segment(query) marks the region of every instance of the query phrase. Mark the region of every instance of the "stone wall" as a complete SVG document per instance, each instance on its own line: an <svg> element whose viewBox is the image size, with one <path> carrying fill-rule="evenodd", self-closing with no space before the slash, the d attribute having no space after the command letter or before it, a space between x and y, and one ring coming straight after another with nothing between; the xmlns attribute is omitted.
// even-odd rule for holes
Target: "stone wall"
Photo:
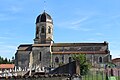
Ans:
<svg viewBox="0 0 120 80"><path fill-rule="evenodd" d="M26 78L22 77L15 77L11 78L1 78L0 80L69 80L68 77L30 77Z"/></svg>
<svg viewBox="0 0 120 80"><path fill-rule="evenodd" d="M42 46L40 47L33 47L32 49L33 63L33 67L36 66L45 67L49 67L50 65L50 47L44 46L46 47Z"/></svg>
<svg viewBox="0 0 120 80"><path fill-rule="evenodd" d="M55 75L49 74L45 74L47 75L41 75L27 76L20 76L6 77L1 77L0 80L81 80L81 77L77 75L71 76L67 74L53 74Z"/></svg>
<svg viewBox="0 0 120 80"><path fill-rule="evenodd" d="M17 70L20 66L21 69L25 69L26 67L26 70L29 66L29 57L30 51L17 51L16 55L15 56L15 60L16 58L15 62L15 66L17 66Z"/></svg>
<svg viewBox="0 0 120 80"><path fill-rule="evenodd" d="M71 57L71 54L53 54L52 57L52 61L53 67L58 67L62 64L66 64L69 63L69 57ZM55 60L58 56L59 61L58 59L58 62L55 61ZM72 61L72 58L71 59Z"/></svg>
<svg viewBox="0 0 120 80"><path fill-rule="evenodd" d="M86 58L89 63L91 63L92 66L96 66L97 68L97 65L102 64L109 62L109 56L111 55L107 54L101 54L103 53L99 54L86 54ZM72 56L75 54L66 54L62 53L64 54L60 53L62 54L53 54L52 59L52 63L53 67L57 67L61 65L62 64L66 64L73 61ZM55 60L57 56L59 60L58 64ZM102 62L99 61L100 56L102 58ZM71 61L70 59L71 57Z"/></svg>
<svg viewBox="0 0 120 80"><path fill-rule="evenodd" d="M77 70L77 66L78 66L76 63L76 61L73 61L73 62L60 66L54 70L49 73L52 74L71 74L69 75L79 74L80 68Z"/></svg>

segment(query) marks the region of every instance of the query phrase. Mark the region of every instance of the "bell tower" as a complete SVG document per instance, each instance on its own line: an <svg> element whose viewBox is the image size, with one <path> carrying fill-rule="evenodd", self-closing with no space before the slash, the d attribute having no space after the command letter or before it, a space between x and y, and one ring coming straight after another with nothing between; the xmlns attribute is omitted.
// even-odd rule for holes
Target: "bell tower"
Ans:
<svg viewBox="0 0 120 80"><path fill-rule="evenodd" d="M34 44L44 44L51 43L52 40L53 42L53 21L50 15L48 14L44 11L44 12L37 17L36 22L36 32L34 42Z"/></svg>

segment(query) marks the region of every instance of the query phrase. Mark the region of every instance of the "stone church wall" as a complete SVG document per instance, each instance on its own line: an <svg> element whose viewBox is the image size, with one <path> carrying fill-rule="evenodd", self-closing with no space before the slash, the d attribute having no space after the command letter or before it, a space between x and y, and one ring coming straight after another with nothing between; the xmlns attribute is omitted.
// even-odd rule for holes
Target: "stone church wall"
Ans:
<svg viewBox="0 0 120 80"><path fill-rule="evenodd" d="M0 80L67 80L69 78L65 76L61 77L59 76L57 77L30 77L26 78L22 77L8 78L1 78Z"/></svg>
<svg viewBox="0 0 120 80"><path fill-rule="evenodd" d="M33 66L37 66L35 65L39 66L44 67L42 66L46 67L50 66L50 47L34 47L32 48L33 58Z"/></svg>
<svg viewBox="0 0 120 80"><path fill-rule="evenodd" d="M19 51L16 53L16 57L15 64L16 62L15 66L17 66L17 68L21 67L19 68L24 69L29 67L29 57L30 51Z"/></svg>
<svg viewBox="0 0 120 80"><path fill-rule="evenodd" d="M60 53L62 54L53 54L52 59L53 67L57 67L63 64L66 64L70 62L70 61L73 61L72 56L74 54L64 54ZM108 62L109 57L108 54L87 54L86 57L87 61L91 63L91 65L96 66L94 65L102 64ZM57 64L55 60L56 58L57 57L58 57L59 61ZM100 62L99 58L102 57L102 62ZM71 60L70 59L71 57Z"/></svg>
<svg viewBox="0 0 120 80"><path fill-rule="evenodd" d="M60 65L69 63L69 57L71 57L71 55L67 54L62 54L64 55L60 54L54 54L53 53L52 58L53 67L58 67ZM58 63L55 61L55 59L57 56L59 60Z"/></svg>

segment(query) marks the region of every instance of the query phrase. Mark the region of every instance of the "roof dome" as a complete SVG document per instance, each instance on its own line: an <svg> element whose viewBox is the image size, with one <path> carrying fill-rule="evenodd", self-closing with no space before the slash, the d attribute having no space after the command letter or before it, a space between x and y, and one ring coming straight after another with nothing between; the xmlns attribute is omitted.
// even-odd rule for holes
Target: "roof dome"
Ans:
<svg viewBox="0 0 120 80"><path fill-rule="evenodd" d="M40 22L49 22L53 23L53 21L50 15L48 14L44 11L43 13L38 16L36 20L36 24Z"/></svg>

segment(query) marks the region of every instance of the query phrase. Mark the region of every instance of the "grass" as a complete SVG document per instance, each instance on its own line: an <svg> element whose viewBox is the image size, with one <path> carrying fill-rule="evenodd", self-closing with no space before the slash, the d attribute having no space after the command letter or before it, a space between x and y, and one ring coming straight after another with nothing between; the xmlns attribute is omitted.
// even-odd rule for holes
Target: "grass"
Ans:
<svg viewBox="0 0 120 80"><path fill-rule="evenodd" d="M82 80L106 80L106 74L104 72L100 72L96 73L94 72L89 73L88 75L82 76ZM117 75L116 80L120 80L120 76L118 76Z"/></svg>
<svg viewBox="0 0 120 80"><path fill-rule="evenodd" d="M85 76L83 76L82 80L105 80L105 76L106 75L102 74L98 73L100 74L96 74L92 75L94 74L89 74Z"/></svg>
<svg viewBox="0 0 120 80"><path fill-rule="evenodd" d="M120 76L118 76L117 75L116 80L120 80Z"/></svg>

